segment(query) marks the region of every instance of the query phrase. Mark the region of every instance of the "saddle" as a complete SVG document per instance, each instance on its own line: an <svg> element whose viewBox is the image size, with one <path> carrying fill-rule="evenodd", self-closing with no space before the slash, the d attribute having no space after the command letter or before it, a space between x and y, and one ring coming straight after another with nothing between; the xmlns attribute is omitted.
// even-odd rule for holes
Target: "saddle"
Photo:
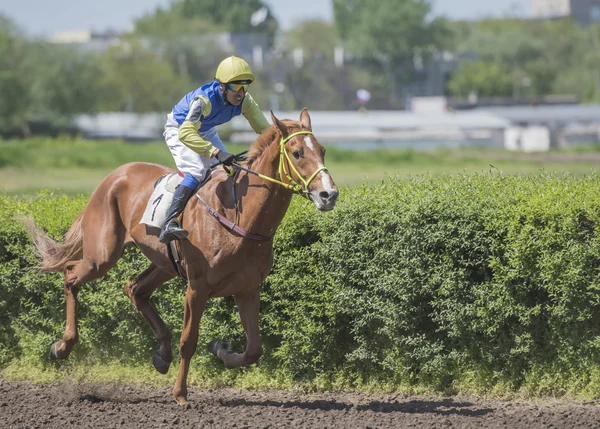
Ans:
<svg viewBox="0 0 600 429"><path fill-rule="evenodd" d="M147 203L146 208L139 224L144 224L148 226L155 227L161 229L166 220L167 213L173 199L175 189L184 178L177 173L170 173L159 178L154 185L154 189Z"/></svg>

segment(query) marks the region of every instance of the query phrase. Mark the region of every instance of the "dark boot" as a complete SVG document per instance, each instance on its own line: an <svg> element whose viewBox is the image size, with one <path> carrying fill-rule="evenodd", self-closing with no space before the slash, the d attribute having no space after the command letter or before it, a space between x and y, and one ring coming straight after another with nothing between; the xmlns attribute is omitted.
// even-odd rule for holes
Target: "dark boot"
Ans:
<svg viewBox="0 0 600 429"><path fill-rule="evenodd" d="M166 244L176 239L183 239L188 236L188 232L180 226L177 219L181 214L190 198L195 193L195 189L184 186L180 184L176 188L171 205L167 214L167 218L159 237L160 242Z"/></svg>

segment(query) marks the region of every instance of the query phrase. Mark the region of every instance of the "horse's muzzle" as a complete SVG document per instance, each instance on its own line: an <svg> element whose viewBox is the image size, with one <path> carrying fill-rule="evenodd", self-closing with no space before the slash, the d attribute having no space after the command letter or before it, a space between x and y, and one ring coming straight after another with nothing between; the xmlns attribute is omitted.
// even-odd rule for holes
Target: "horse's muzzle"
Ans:
<svg viewBox="0 0 600 429"><path fill-rule="evenodd" d="M332 210L335 206L339 193L339 189L334 189L327 191L328 190L313 191L309 193L310 198L313 202L319 211L328 211Z"/></svg>

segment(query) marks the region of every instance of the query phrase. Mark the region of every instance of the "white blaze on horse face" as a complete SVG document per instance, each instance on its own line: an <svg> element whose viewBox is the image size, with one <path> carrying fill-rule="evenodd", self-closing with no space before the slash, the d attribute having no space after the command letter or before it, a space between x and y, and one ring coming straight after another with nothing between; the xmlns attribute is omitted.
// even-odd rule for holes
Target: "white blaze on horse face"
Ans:
<svg viewBox="0 0 600 429"><path fill-rule="evenodd" d="M309 136L305 136L304 139L305 144L309 147L308 148L314 152L315 152L315 149Z"/></svg>
<svg viewBox="0 0 600 429"><path fill-rule="evenodd" d="M335 192L332 183L330 179L331 178L327 170L323 170L320 174L321 174L321 182L324 189L326 191L329 193Z"/></svg>
<svg viewBox="0 0 600 429"><path fill-rule="evenodd" d="M331 177L326 169L319 173L321 176L321 182L324 190L330 193L335 191L332 184ZM316 153L315 148L310 137L305 135L304 140L307 147L311 150ZM318 163L318 168L324 167L324 164L321 162Z"/></svg>

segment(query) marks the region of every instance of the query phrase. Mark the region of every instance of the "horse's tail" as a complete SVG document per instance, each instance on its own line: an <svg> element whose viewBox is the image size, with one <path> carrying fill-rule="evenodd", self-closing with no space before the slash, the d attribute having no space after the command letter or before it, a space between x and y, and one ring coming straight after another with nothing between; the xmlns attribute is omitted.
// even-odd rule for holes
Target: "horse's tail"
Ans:
<svg viewBox="0 0 600 429"><path fill-rule="evenodd" d="M49 237L42 229L38 227L34 220L30 218L22 217L21 220L25 226L32 238L35 246L37 255L41 262L36 268L43 272L62 272L65 268L66 263L79 257L82 253L83 241L83 233L82 226L83 212L80 213L72 224L66 235L63 243L59 243Z"/></svg>

